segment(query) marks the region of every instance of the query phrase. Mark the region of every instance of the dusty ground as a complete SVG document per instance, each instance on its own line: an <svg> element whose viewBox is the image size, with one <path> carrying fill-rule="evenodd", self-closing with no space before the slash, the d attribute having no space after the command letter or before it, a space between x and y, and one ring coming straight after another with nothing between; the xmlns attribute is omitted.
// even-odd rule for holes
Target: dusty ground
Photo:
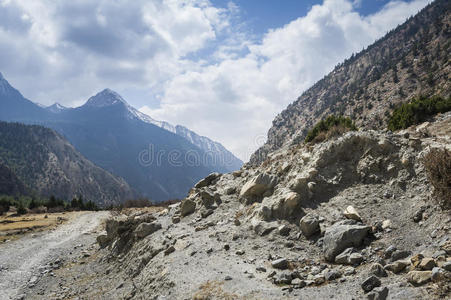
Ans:
<svg viewBox="0 0 451 300"><path fill-rule="evenodd" d="M54 270L60 269L63 265L68 264L74 260L88 255L85 250L95 242L96 232L103 220L109 216L109 212L80 212L78 213L69 214L68 222L44 231L38 232L24 236L16 240L0 244L0 299L28 299L30 295L43 299L47 297L39 296L40 291L36 290L35 287L40 280L55 277ZM47 226L52 226L52 222L48 223L35 216L35 220L18 222L18 227L22 223L34 222L38 224L51 224ZM48 219L56 219L59 217L49 215ZM25 217L31 219L34 217Z"/></svg>
<svg viewBox="0 0 451 300"><path fill-rule="evenodd" d="M18 216L10 213L0 216L0 243L14 240L21 237L25 234L34 233L45 230L49 230L53 228L77 217L81 212L63 212L61 213L35 214L29 214Z"/></svg>

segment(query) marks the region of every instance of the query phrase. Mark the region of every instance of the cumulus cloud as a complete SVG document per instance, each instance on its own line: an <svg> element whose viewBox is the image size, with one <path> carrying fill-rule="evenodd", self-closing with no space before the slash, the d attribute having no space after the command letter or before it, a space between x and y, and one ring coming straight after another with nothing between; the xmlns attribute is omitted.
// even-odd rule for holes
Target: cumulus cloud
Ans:
<svg viewBox="0 0 451 300"><path fill-rule="evenodd" d="M183 122L195 131L220 140L243 159L247 159L263 141L274 117L305 90L330 71L337 63L371 43L411 15L416 13L429 2L422 0L409 2L397 1L388 3L379 13L368 16L362 16L357 13L352 2L345 0L327 0L321 5L315 5L306 16L301 17L282 27L269 31L260 43L248 44L249 53L241 58L226 58L218 64L174 76L165 86L160 108L153 109L145 106L140 109L154 117L176 122Z"/></svg>
<svg viewBox="0 0 451 300"><path fill-rule="evenodd" d="M214 7L208 0L63 1L43 0L0 0L0 71L29 98L47 105L57 101L70 106L81 105L89 96L108 86L132 98L131 104L139 107L154 118L184 125L199 133L219 141L241 158L247 159L263 140L275 116L306 89L332 69L334 65L368 45L427 4L428 0L392 1L377 13L362 17L355 10L360 1L344 0L326 0L320 5L314 5L307 14L280 28L271 29L259 40L251 37L239 19L239 7L232 2L225 8Z"/></svg>

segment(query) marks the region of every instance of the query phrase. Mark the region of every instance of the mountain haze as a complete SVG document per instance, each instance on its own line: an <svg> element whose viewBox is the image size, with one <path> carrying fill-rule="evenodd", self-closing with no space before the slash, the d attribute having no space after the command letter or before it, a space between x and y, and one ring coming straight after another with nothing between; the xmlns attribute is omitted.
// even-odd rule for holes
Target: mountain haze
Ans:
<svg viewBox="0 0 451 300"><path fill-rule="evenodd" d="M52 130L41 126L12 123L0 122L0 159L1 173L6 175L1 178L9 177L16 187L10 191L4 193L12 195L26 193L23 184L30 190L34 190L44 197L53 195L62 199L69 200L76 196L82 196L86 200L90 200L102 206L120 203L126 199L132 198L134 194L128 184L122 179L115 176L96 166L75 150L73 146L61 136Z"/></svg>
<svg viewBox="0 0 451 300"><path fill-rule="evenodd" d="M188 191L197 181L213 172L229 172L240 168L242 163L221 145L180 126L174 127L167 123L167 127L155 125L156 121L132 107L118 94L110 89L106 89L92 97L82 106L75 108L66 108L57 104L43 108L25 98L2 77L0 95L0 120L21 122L31 124L39 124L54 129L63 135L85 156L97 165L112 173L122 177L141 195L158 201L184 197Z"/></svg>

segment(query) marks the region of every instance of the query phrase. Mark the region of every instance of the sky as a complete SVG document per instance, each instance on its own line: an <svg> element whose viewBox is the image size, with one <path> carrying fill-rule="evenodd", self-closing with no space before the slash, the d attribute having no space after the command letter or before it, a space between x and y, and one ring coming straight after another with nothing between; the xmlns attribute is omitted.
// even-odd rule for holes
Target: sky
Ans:
<svg viewBox="0 0 451 300"><path fill-rule="evenodd" d="M108 87L121 94L127 102L155 119L186 126L199 134L220 142L244 161L262 144L275 116L344 59L366 47L428 4L430 0L326 0L322 1L302 0L132 0L84 0L74 1L52 0L0 0L0 70L6 79L29 99L43 105L50 105L56 102L69 107L80 106L91 96Z"/></svg>

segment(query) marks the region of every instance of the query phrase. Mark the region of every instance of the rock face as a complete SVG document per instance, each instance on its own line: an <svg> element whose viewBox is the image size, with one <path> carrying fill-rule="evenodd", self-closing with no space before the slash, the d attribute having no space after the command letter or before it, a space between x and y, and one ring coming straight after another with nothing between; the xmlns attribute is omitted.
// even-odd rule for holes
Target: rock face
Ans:
<svg viewBox="0 0 451 300"><path fill-rule="evenodd" d="M326 229L325 236L324 234L323 249L325 258L329 261L333 261L338 254L345 249L349 247L357 247L361 245L364 238L368 235L370 228L369 226L359 225L346 225L336 224Z"/></svg>

